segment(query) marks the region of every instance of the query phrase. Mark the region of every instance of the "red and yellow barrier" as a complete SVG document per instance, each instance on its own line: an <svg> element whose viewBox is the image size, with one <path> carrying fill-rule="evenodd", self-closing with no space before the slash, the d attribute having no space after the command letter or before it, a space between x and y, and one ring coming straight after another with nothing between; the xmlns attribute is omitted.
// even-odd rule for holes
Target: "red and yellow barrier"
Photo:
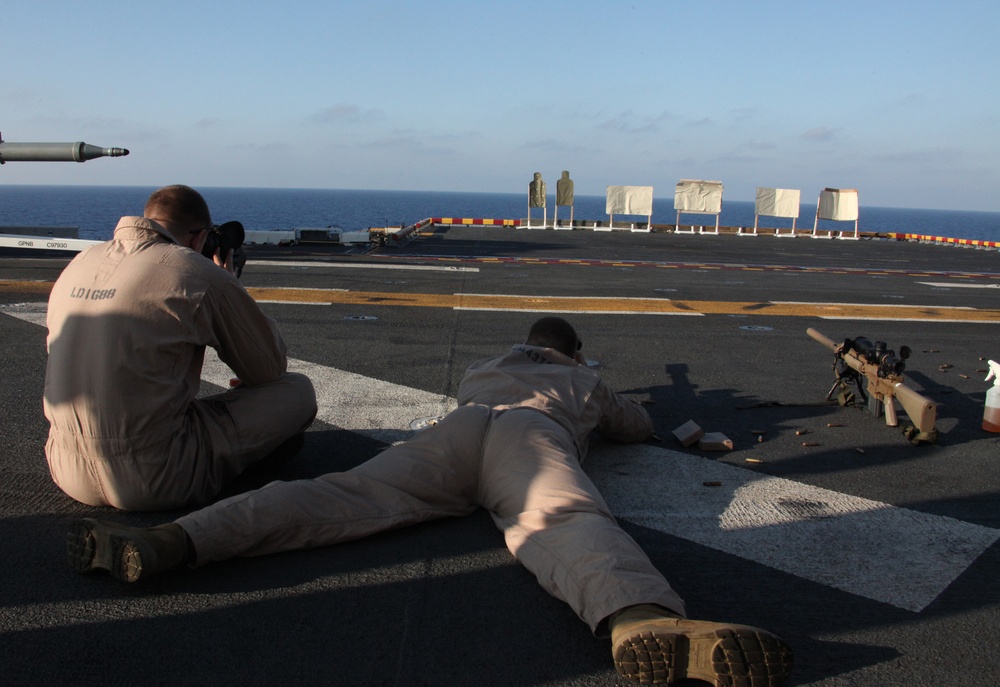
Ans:
<svg viewBox="0 0 1000 687"><path fill-rule="evenodd" d="M490 226L504 226L517 227L521 225L521 220L503 219L477 218L449 218L437 217L430 220L432 224L455 225Z"/></svg>
<svg viewBox="0 0 1000 687"><path fill-rule="evenodd" d="M891 239L911 241L932 242L956 245L989 248L1000 248L1000 242L971 239L966 239L947 237L942 237L909 233L889 233L885 235Z"/></svg>

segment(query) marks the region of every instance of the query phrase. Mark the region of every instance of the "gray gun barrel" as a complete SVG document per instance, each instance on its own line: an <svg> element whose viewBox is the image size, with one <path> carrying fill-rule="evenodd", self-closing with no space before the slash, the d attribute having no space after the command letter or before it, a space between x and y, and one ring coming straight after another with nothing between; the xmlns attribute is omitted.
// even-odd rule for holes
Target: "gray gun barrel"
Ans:
<svg viewBox="0 0 1000 687"><path fill-rule="evenodd" d="M68 161L83 162L101 157L117 157L129 155L128 149L114 147L104 148L80 142L55 143L41 142L13 143L0 140L0 164L11 161Z"/></svg>

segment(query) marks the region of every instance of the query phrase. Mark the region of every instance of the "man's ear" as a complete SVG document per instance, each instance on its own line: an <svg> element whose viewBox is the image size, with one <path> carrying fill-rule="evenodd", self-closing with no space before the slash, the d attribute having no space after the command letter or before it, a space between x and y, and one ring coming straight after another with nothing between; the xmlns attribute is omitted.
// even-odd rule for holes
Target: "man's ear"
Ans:
<svg viewBox="0 0 1000 687"><path fill-rule="evenodd" d="M203 230L188 234L188 241L186 245L197 253L201 253L207 239L208 229L201 229Z"/></svg>

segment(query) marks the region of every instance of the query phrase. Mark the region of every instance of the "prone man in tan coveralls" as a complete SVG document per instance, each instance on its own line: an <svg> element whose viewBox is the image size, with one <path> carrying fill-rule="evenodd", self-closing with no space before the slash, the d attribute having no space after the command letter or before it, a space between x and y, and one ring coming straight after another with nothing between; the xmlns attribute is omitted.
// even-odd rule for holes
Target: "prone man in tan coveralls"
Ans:
<svg viewBox="0 0 1000 687"><path fill-rule="evenodd" d="M48 356L43 405L51 429L45 449L51 475L61 490L84 504L132 510L161 510L208 502L236 476L289 440L283 449L290 448L316 415L316 396L309 378L286 370L286 346L274 322L265 315L235 277L231 254L208 259L200 254L213 221L202 195L187 186L168 186L151 194L142 217L122 217L111 240L83 251L65 268L52 289L48 307ZM196 401L206 345L214 348L239 379L238 388Z"/></svg>
<svg viewBox="0 0 1000 687"><path fill-rule="evenodd" d="M68 544L70 564L78 571L106 570L120 580L131 582L187 563L198 566L214 561L338 543L436 518L468 515L479 507L487 509L505 537L508 548L550 594L566 602L593 631L611 630L615 665L623 676L645 683L670 683L689 676L722 685L773 686L781 683L791 669L792 651L776 636L749 626L684 620L684 603L632 538L621 529L581 465L592 429L618 441L639 442L651 437L654 425L643 407L614 393L582 360L577 332L563 319L548 316L534 323L525 344L515 345L505 356L472 364L459 387L458 408L431 427L347 472L332 473L310 480L274 482L258 490L226 499L168 524L144 530L92 519L79 520L70 529Z"/></svg>

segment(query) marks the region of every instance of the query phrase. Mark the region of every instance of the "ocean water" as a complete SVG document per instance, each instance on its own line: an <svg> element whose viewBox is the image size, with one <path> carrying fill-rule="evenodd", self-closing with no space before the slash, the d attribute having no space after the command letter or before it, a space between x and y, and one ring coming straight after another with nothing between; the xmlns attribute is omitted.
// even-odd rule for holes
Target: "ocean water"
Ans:
<svg viewBox="0 0 1000 687"><path fill-rule="evenodd" d="M468 217L522 220L527 217L527 194L304 189L199 188L208 202L215 221L240 220L247 230L282 230L338 226L345 230L363 230L373 226L408 225L428 217ZM152 187L56 186L0 185L0 225L21 226L78 227L80 239L109 239L120 216L140 214ZM859 231L885 233L899 232L951 238L1000 241L1000 213L875 207L859 208ZM720 221L720 226L754 226L754 202L724 200ZM604 196L576 196L573 211L575 220L607 220ZM673 224L676 219L672 198L654 198L652 223ZM801 229L813 229L815 205L803 204L795 227ZM791 219L760 217L759 227L790 229ZM714 225L715 216L682 214L680 223ZM853 222L821 221L818 228L853 232ZM645 217L616 215L615 220L645 222ZM531 209L531 221L542 220L542 209ZM569 207L559 207L559 219L569 219ZM547 208L547 217L551 220L555 207Z"/></svg>

